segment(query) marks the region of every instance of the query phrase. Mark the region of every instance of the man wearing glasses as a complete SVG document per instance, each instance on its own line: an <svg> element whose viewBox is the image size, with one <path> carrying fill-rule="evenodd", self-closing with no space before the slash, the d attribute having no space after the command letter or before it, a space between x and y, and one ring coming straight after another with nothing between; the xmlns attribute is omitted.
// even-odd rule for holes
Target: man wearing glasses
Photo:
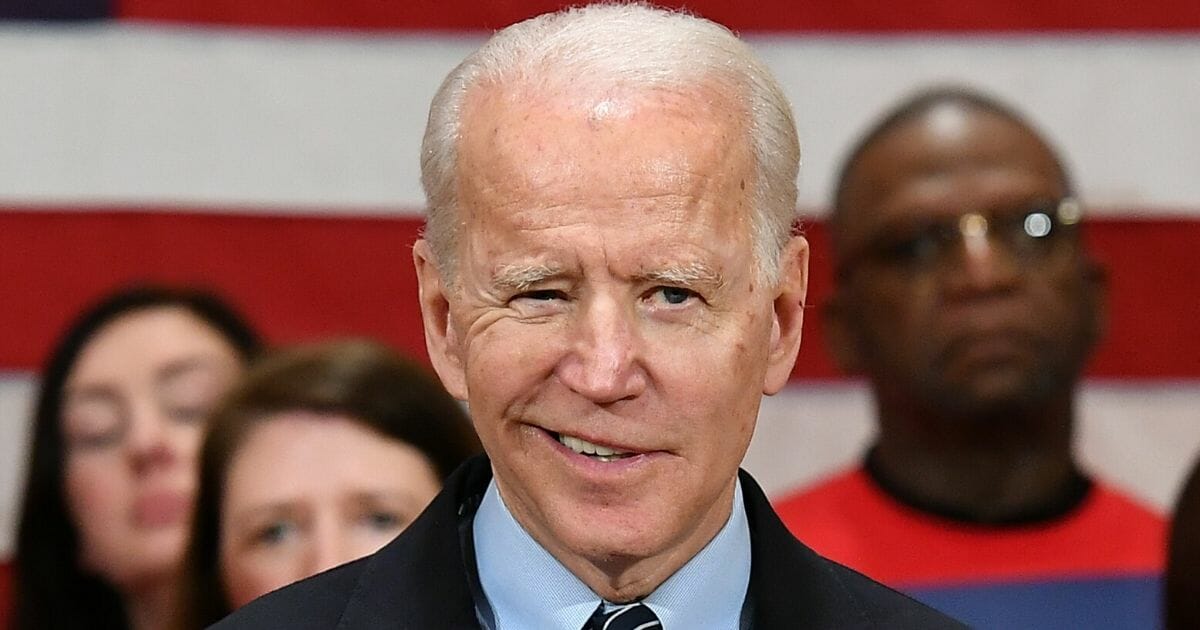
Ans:
<svg viewBox="0 0 1200 630"><path fill-rule="evenodd" d="M861 467L784 500L777 508L791 529L825 555L898 587L976 627L1152 627L1157 617L1164 525L1160 517L1082 472L1072 456L1074 393L1084 364L1105 327L1105 273L1086 253L1079 231L1081 211L1062 163L1045 140L1014 111L988 97L967 90L944 88L922 93L898 105L870 130L848 157L839 178L831 223L837 284L826 315L830 344L843 369L868 378L878 414L878 437Z"/></svg>

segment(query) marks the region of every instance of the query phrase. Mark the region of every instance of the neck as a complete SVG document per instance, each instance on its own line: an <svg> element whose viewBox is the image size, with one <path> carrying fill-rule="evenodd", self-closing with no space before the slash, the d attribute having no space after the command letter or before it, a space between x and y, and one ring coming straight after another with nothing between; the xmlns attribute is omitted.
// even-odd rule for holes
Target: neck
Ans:
<svg viewBox="0 0 1200 630"><path fill-rule="evenodd" d="M161 580L149 585L141 586L125 594L124 602L130 630L158 630L171 626L176 609L176 585L173 580Z"/></svg>
<svg viewBox="0 0 1200 630"><path fill-rule="evenodd" d="M985 417L949 414L935 408L881 404L879 440L870 457L869 470L886 492L918 508L960 520L988 523L1013 523L1050 518L1074 506L1086 493L1088 484L1074 464L1071 451L1073 407L1070 395L1035 408L998 410Z"/></svg>

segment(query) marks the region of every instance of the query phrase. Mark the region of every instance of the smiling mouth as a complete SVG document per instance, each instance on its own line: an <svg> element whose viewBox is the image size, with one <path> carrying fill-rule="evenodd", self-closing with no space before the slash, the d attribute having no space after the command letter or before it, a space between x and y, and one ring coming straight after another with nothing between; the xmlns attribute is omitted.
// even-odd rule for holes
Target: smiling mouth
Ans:
<svg viewBox="0 0 1200 630"><path fill-rule="evenodd" d="M640 453L594 444L577 437L554 432L550 432L552 436L565 446L576 453L601 462L614 462L638 455Z"/></svg>

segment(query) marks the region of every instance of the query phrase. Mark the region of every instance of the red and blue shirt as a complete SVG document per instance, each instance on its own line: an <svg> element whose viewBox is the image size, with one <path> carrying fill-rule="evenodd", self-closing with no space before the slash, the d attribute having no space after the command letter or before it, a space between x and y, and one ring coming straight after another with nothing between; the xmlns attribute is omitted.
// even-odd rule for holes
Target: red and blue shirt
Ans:
<svg viewBox="0 0 1200 630"><path fill-rule="evenodd" d="M1161 574L1165 558L1166 524L1163 518L1146 507L1097 481L1068 512L1044 521L1007 525L987 525L963 522L917 510L887 495L864 469L856 468L774 502L777 511L794 534L821 554L902 591L977 628L1153 628L1160 625Z"/></svg>

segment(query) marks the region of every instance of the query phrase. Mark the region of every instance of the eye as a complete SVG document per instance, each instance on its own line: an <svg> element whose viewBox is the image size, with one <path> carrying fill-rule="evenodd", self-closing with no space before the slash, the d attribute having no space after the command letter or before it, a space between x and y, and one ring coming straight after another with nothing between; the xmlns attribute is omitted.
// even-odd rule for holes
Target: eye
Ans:
<svg viewBox="0 0 1200 630"><path fill-rule="evenodd" d="M253 536L253 541L257 544L265 546L274 546L284 543L295 535L297 530L295 523L288 521L277 521L267 524L258 529Z"/></svg>
<svg viewBox="0 0 1200 630"><path fill-rule="evenodd" d="M124 431L116 428L104 431L73 435L68 437L69 447L82 450L100 450L119 445L123 439Z"/></svg>
<svg viewBox="0 0 1200 630"><path fill-rule="evenodd" d="M91 400L80 403L69 403L64 410L64 433L68 448L88 450L99 450L119 445L125 436L126 421L119 405L111 401L103 400Z"/></svg>
<svg viewBox="0 0 1200 630"><path fill-rule="evenodd" d="M651 299L665 304L671 306L685 305L688 301L699 297L699 294L689 289L671 286L661 286L653 289L650 295Z"/></svg>
<svg viewBox="0 0 1200 630"><path fill-rule="evenodd" d="M1046 254L1064 239L1065 231L1057 219L1052 208L1042 205L1016 212L994 220L998 225L997 234L1011 253L1023 256Z"/></svg>
<svg viewBox="0 0 1200 630"><path fill-rule="evenodd" d="M1053 224L1051 218L1045 212L1034 212L1024 216L1023 223L1024 232L1031 237L1036 238L1041 238L1050 235Z"/></svg>
<svg viewBox="0 0 1200 630"><path fill-rule="evenodd" d="M877 256L884 262L897 265L915 267L927 264L937 259L945 248L952 243L955 238L945 226L933 224L909 232L898 234L891 238L884 240L876 249Z"/></svg>
<svg viewBox="0 0 1200 630"><path fill-rule="evenodd" d="M374 510L364 514L362 520L369 528L381 531L389 531L399 529L405 525L406 521L398 514L394 512L383 510Z"/></svg>
<svg viewBox="0 0 1200 630"><path fill-rule="evenodd" d="M514 299L525 299L533 301L549 301L563 299L566 297L564 292L557 290L545 289L541 290L528 291L517 295Z"/></svg>
<svg viewBox="0 0 1200 630"><path fill-rule="evenodd" d="M912 264L931 259L935 257L938 250L937 241L926 233L891 241L881 248L880 254L888 261L904 264Z"/></svg>
<svg viewBox="0 0 1200 630"><path fill-rule="evenodd" d="M513 309L518 317L528 318L532 321L539 321L543 318L560 313L569 305L570 297L566 291L559 289L535 289L521 292L508 299L508 306Z"/></svg>

